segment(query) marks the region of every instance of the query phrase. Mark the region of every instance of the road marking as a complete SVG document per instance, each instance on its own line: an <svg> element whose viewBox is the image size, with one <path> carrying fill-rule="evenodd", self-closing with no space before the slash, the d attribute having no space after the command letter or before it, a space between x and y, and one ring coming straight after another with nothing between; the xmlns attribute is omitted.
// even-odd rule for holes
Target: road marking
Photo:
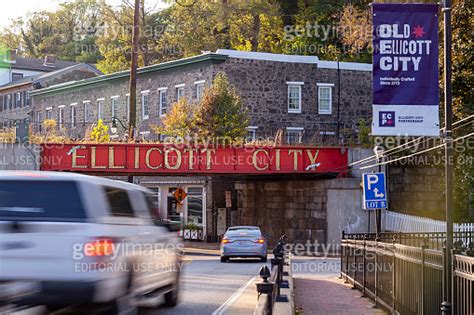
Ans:
<svg viewBox="0 0 474 315"><path fill-rule="evenodd" d="M212 315L220 315L224 314L227 310L243 293L249 286L250 285L256 280L257 276L254 276L246 283L242 286L236 291L235 291L233 295L228 298L217 310L212 313Z"/></svg>

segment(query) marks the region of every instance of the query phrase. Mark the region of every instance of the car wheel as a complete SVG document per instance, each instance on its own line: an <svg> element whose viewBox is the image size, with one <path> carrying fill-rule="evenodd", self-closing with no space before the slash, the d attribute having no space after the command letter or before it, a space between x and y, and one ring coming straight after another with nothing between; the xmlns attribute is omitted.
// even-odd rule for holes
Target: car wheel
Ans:
<svg viewBox="0 0 474 315"><path fill-rule="evenodd" d="M228 261L228 257L222 256L221 255L220 260L223 264L224 263Z"/></svg>
<svg viewBox="0 0 474 315"><path fill-rule="evenodd" d="M261 262L267 262L267 257L261 257Z"/></svg>
<svg viewBox="0 0 474 315"><path fill-rule="evenodd" d="M174 307L178 304L179 290L177 287L176 289L175 289L164 294L165 306L170 307Z"/></svg>

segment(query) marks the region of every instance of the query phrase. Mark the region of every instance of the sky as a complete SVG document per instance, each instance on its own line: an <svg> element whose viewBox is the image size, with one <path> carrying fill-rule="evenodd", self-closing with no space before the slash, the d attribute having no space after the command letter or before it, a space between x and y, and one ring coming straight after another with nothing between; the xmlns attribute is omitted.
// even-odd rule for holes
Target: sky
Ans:
<svg viewBox="0 0 474 315"><path fill-rule="evenodd" d="M0 27L4 27L9 25L10 20L19 17L26 16L28 12L33 12L45 10L51 11L58 7L59 3L68 2L69 0L1 0L0 9ZM157 8L164 7L165 5L163 0L146 0L145 2L147 7L157 4ZM122 0L106 0L107 3L111 5L116 5L120 4Z"/></svg>

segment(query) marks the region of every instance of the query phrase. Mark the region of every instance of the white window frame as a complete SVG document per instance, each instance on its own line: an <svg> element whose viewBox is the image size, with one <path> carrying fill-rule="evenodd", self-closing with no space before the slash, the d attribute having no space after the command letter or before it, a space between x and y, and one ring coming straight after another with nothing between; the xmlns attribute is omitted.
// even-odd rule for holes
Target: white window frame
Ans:
<svg viewBox="0 0 474 315"><path fill-rule="evenodd" d="M101 98L97 99L97 121L103 119L102 115L103 107L105 100L105 98Z"/></svg>
<svg viewBox="0 0 474 315"><path fill-rule="evenodd" d="M334 85L333 83L317 83L318 91L318 113L322 115L331 115L332 113L332 93ZM321 109L320 105L321 103L321 94L322 88L326 89L329 88L329 109Z"/></svg>
<svg viewBox="0 0 474 315"><path fill-rule="evenodd" d="M176 95L176 101L178 101L183 97L184 97L185 92L184 87L185 89L185 85L184 83L182 84L175 85ZM182 95L180 96L179 90L180 91L182 91Z"/></svg>
<svg viewBox="0 0 474 315"><path fill-rule="evenodd" d="M150 99L149 94L150 96L150 90L144 90L146 91L141 91L141 103L142 115L142 119L145 120L149 119L150 106L149 101L150 103ZM145 96L147 96L148 103L147 105L147 109L148 113L145 115L145 103L144 105Z"/></svg>
<svg viewBox="0 0 474 315"><path fill-rule="evenodd" d="M45 108L46 113L45 118L46 119L48 120L52 118L52 107L49 107Z"/></svg>
<svg viewBox="0 0 474 315"><path fill-rule="evenodd" d="M60 128L63 126L64 122L64 115L65 105L62 105L58 106L58 124Z"/></svg>
<svg viewBox="0 0 474 315"><path fill-rule="evenodd" d="M20 108L21 106L21 92L16 92L15 95L15 101L14 108Z"/></svg>
<svg viewBox="0 0 474 315"><path fill-rule="evenodd" d="M300 133L299 137L300 137L301 140L302 134L302 133L304 130L304 128L302 127L287 127L286 130L286 142L289 144L294 143L289 141L289 137L290 133L288 132L292 132L296 131ZM295 144L297 144L301 143L301 141L300 141Z"/></svg>
<svg viewBox="0 0 474 315"><path fill-rule="evenodd" d="M158 88L159 100L159 113L160 117L162 117L166 115L168 111L169 108L168 103L168 88L166 87L161 87L163 88ZM165 100L166 106L165 111L167 112L163 112L163 108L162 95L163 93L166 94Z"/></svg>
<svg viewBox="0 0 474 315"><path fill-rule="evenodd" d="M84 123L85 123L89 122L88 115L89 117L90 105L91 101L90 100L86 100L82 102L83 106L83 116Z"/></svg>
<svg viewBox="0 0 474 315"><path fill-rule="evenodd" d="M247 135L246 140L249 141L248 136L248 133L252 133L252 139L250 141L255 141L256 139L256 132L258 128L258 126L249 126L245 129L247 130Z"/></svg>
<svg viewBox="0 0 474 315"><path fill-rule="evenodd" d="M205 87L205 80L199 80L194 82L195 87L196 99L199 100L202 98Z"/></svg>
<svg viewBox="0 0 474 315"><path fill-rule="evenodd" d="M301 113L302 111L302 87L304 84L304 82L294 81L287 81L287 103L288 113ZM290 92L292 87L297 87L298 89L298 100L299 100L298 104L298 108L290 108Z"/></svg>
<svg viewBox="0 0 474 315"><path fill-rule="evenodd" d="M71 108L71 127L74 128L76 127L77 119L77 109L76 107L77 103L72 103L70 104Z"/></svg>
<svg viewBox="0 0 474 315"><path fill-rule="evenodd" d="M117 110L117 104L119 97L120 96L117 95L110 97L111 101L111 113L113 119L113 117L117 118L116 112Z"/></svg>

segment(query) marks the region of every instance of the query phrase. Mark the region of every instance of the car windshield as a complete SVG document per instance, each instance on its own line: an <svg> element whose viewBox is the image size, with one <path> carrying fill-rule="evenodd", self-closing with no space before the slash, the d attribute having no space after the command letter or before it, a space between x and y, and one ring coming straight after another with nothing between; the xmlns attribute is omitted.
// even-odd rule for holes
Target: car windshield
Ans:
<svg viewBox="0 0 474 315"><path fill-rule="evenodd" d="M57 221L78 221L83 220L86 216L80 198L76 183L69 181L0 181L0 220L12 220Z"/></svg>
<svg viewBox="0 0 474 315"><path fill-rule="evenodd" d="M229 229L226 234L229 237L260 237L261 235L261 233L259 229L257 228L240 228L238 229Z"/></svg>

